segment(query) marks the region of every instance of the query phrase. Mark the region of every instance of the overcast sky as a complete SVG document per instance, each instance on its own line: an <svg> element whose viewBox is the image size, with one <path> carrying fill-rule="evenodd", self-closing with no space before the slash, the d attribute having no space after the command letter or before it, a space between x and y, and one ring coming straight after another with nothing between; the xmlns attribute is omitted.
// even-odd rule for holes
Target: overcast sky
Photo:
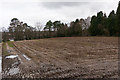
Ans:
<svg viewBox="0 0 120 80"><path fill-rule="evenodd" d="M34 27L36 22L40 22L43 26L49 20L55 21L56 20L62 20L60 21L68 23L70 22L76 19L76 18L80 19L81 18L87 18L89 15L90 17L97 14L97 12L102 11L108 15L110 12L110 11L114 10L116 11L118 4L118 2L119 0L86 0L0 0L0 28L3 27L8 27L11 19L14 18L18 18L19 20L24 22L25 23L29 23L27 24Z"/></svg>

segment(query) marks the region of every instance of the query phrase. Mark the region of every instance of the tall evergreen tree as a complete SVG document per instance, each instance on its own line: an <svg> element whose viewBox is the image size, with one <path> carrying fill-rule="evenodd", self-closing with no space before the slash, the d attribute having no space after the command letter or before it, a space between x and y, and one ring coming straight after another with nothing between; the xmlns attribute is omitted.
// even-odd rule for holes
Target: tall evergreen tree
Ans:
<svg viewBox="0 0 120 80"><path fill-rule="evenodd" d="M44 30L48 30L50 33L53 25L53 24L51 20L49 20L46 24Z"/></svg>
<svg viewBox="0 0 120 80"><path fill-rule="evenodd" d="M92 36L96 36L98 31L97 25L98 23L97 22L97 18L94 14L94 16L92 16L91 21L91 26L89 27L89 31Z"/></svg>
<svg viewBox="0 0 120 80"><path fill-rule="evenodd" d="M116 27L116 15L114 9L109 15L107 21L107 28L109 32L110 36L116 35L116 30L117 32Z"/></svg>
<svg viewBox="0 0 120 80"><path fill-rule="evenodd" d="M117 31L116 34L120 36L120 0L119 2L116 14L117 24L117 28L116 26Z"/></svg>
<svg viewBox="0 0 120 80"><path fill-rule="evenodd" d="M89 27L89 31L92 36L98 36L96 35L100 36L98 35L104 35L105 28L105 24L106 16L102 14L104 13L101 11L97 13L97 16L92 16L91 22L91 26Z"/></svg>

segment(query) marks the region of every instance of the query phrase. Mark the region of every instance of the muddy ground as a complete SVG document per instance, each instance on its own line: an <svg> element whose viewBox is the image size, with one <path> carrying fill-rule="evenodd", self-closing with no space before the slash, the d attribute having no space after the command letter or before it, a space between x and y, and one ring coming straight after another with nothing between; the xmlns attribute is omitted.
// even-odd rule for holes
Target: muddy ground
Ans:
<svg viewBox="0 0 120 80"><path fill-rule="evenodd" d="M51 38L47 39L31 40L27 40L14 42L14 46L12 47L10 47L6 42L6 49L2 50L5 52L6 51L7 51L6 55L4 52L3 56L3 78L118 78L118 38L116 37L66 37L62 38ZM13 58L6 58L6 56L10 56L11 55L17 55L17 57Z"/></svg>
<svg viewBox="0 0 120 80"><path fill-rule="evenodd" d="M2 79L2 43L0 43L0 80Z"/></svg>

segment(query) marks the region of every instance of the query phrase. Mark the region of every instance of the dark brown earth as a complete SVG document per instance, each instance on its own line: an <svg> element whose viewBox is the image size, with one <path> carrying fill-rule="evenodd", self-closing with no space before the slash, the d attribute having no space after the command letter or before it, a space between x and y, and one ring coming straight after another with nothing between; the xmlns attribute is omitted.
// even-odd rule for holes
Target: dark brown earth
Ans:
<svg viewBox="0 0 120 80"><path fill-rule="evenodd" d="M14 42L14 47L9 47L7 44L7 49L11 50L10 54L15 54L19 56L19 58L15 59L10 59L16 62L18 62L20 63L15 66L20 68L19 69L20 72L14 75L7 75L3 73L4 78L5 77L26 78L70 78L95 78L117 78L118 76L118 37L65 37L63 38L51 38L47 39L31 40L27 40ZM15 62L13 62L11 61L4 58L4 63L3 61L4 66L5 66L3 70L4 72L6 67L5 65L9 66ZM23 54L27 56L31 60L26 59L23 55ZM8 63L9 63L11 64L7 64Z"/></svg>

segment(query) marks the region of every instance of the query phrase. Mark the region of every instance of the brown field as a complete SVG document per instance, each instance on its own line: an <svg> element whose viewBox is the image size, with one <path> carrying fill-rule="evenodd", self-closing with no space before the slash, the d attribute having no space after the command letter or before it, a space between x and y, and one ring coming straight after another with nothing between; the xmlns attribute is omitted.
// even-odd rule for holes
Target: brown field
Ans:
<svg viewBox="0 0 120 80"><path fill-rule="evenodd" d="M14 47L9 47L7 44L7 49L11 50L10 54L16 54L19 56L19 60L20 64L16 66L20 69L19 73L18 73L14 75L8 75L4 73L3 76L6 77L20 77L33 78L31 77L40 78L70 78L68 77L75 78L114 78L118 77L118 37L66 37L62 38L51 38L47 39L31 40L27 40L14 42ZM3 66L8 65L5 63L11 63L9 62L11 61L7 59L4 59L5 62ZM26 59L23 55L24 54L30 58L31 60ZM7 69L5 68L4 67L3 72ZM12 65L12 60L11 62Z"/></svg>

